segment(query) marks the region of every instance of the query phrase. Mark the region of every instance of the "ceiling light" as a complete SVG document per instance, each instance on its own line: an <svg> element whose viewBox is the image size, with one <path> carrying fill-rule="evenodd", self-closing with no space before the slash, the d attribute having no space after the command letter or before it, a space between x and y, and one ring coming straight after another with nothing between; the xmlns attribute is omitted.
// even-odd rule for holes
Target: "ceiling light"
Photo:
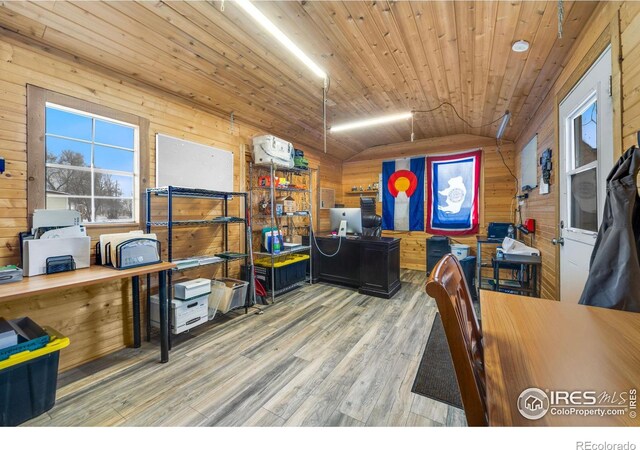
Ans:
<svg viewBox="0 0 640 450"><path fill-rule="evenodd" d="M412 117L412 112L404 112L406 113L401 113L364 120L352 122L344 124L332 126L330 130L332 132L337 132L349 130L359 128L377 125L407 119Z"/></svg>
<svg viewBox="0 0 640 450"><path fill-rule="evenodd" d="M512 50L515 52L524 52L528 50L530 46L529 42L528 42L524 40L518 40L512 44Z"/></svg>
<svg viewBox="0 0 640 450"><path fill-rule="evenodd" d="M501 139L504 133L511 116L511 113L507 110L502 118L502 121L497 131L496 137L499 141Z"/></svg>
<svg viewBox="0 0 640 450"><path fill-rule="evenodd" d="M311 70L315 75L326 80L327 74L316 64L273 23L248 0L235 0L235 2L267 31L271 34Z"/></svg>

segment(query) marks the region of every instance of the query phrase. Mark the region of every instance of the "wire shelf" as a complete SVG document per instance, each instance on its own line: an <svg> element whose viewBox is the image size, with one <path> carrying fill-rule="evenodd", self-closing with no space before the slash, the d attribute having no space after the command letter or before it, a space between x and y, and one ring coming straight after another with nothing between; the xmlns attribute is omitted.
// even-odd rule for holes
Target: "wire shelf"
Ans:
<svg viewBox="0 0 640 450"><path fill-rule="evenodd" d="M293 248L288 250L284 250L276 254L274 254L267 252L254 252L255 255L266 256L272 256L275 258L286 255L291 254L297 253L301 251L308 251L310 248L310 246L301 245L301 246Z"/></svg>
<svg viewBox="0 0 640 450"><path fill-rule="evenodd" d="M222 217L213 219L205 220L192 220L176 221L172 221L171 224L175 226L195 226L215 224L234 223L244 223L246 220L238 217ZM147 226L168 226L169 222L165 221L153 221L151 222L147 222Z"/></svg>
<svg viewBox="0 0 640 450"><path fill-rule="evenodd" d="M235 196L243 197L248 195L244 192L229 192L217 191L171 186L171 195L177 197L197 198L224 199L230 199ZM146 191L157 196L167 196L169 192L169 186L165 187L149 188Z"/></svg>

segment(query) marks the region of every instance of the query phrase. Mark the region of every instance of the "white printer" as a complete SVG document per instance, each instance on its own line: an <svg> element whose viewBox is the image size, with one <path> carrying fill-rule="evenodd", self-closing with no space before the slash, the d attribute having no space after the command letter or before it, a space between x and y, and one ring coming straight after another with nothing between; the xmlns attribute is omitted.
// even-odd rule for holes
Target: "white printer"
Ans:
<svg viewBox="0 0 640 450"><path fill-rule="evenodd" d="M186 300L204 295L208 295L211 291L211 280L203 278L199 278L174 284L175 299Z"/></svg>
<svg viewBox="0 0 640 450"><path fill-rule="evenodd" d="M503 242L501 248L504 254L521 255L532 255L539 256L540 252L538 249L528 246L521 242L508 237L506 237Z"/></svg>
<svg viewBox="0 0 640 450"><path fill-rule="evenodd" d="M275 165L286 168L294 168L294 148L291 143L271 135L261 135L253 138L253 155L254 163L258 165L267 165L272 163Z"/></svg>

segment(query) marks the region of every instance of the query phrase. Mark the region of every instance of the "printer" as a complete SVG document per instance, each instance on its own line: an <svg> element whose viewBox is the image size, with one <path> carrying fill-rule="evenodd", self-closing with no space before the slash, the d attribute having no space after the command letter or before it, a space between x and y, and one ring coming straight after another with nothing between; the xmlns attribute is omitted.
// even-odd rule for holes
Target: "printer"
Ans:
<svg viewBox="0 0 640 450"><path fill-rule="evenodd" d="M540 256L540 251L533 247L528 246L521 242L506 236L502 243L501 248L504 254L519 255Z"/></svg>

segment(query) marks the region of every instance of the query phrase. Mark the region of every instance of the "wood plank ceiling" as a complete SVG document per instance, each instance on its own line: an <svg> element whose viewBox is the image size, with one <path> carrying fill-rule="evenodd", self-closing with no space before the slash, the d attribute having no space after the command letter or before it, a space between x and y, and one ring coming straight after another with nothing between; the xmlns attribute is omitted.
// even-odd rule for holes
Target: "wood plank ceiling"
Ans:
<svg viewBox="0 0 640 450"><path fill-rule="evenodd" d="M564 37L557 39L557 1L430 2L386 1L260 1L255 4L331 76L328 115L329 124L395 112L434 108L442 102L451 102L473 128L456 118L450 106L415 118L416 139L466 133L494 137L498 124L481 127L509 110L514 114L505 137L513 141L540 104L561 69L565 57L595 6L595 2L565 2ZM143 83L187 99L205 108L227 116L233 111L236 120L320 150L322 131L322 83L231 1L222 2L82 2L0 2L0 26L24 40L60 50L88 62L103 66L130 80ZM328 152L344 160L368 147L409 140L411 129L409 121L329 136ZM512 53L510 44L520 38L532 43L527 53Z"/></svg>

